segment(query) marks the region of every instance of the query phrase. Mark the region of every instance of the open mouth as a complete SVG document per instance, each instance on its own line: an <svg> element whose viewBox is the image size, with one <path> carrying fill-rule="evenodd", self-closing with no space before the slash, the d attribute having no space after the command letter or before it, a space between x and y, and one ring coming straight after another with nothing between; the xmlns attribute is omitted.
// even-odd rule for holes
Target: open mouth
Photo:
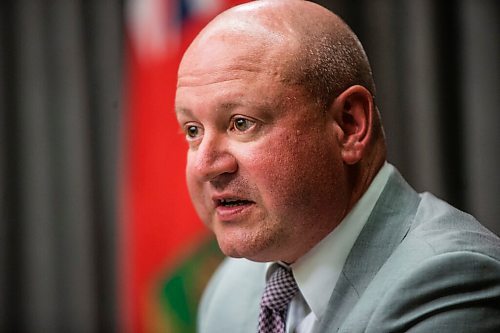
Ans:
<svg viewBox="0 0 500 333"><path fill-rule="evenodd" d="M217 200L217 206L228 207L234 207L248 205L253 203L252 201L241 199L219 199L221 200Z"/></svg>

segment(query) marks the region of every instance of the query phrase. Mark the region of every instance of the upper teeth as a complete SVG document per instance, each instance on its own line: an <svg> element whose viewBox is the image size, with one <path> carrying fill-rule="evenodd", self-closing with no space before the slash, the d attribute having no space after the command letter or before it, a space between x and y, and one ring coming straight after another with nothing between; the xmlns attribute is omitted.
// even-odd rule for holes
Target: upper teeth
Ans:
<svg viewBox="0 0 500 333"><path fill-rule="evenodd" d="M222 204L235 202L239 200L237 199L221 199L220 201Z"/></svg>

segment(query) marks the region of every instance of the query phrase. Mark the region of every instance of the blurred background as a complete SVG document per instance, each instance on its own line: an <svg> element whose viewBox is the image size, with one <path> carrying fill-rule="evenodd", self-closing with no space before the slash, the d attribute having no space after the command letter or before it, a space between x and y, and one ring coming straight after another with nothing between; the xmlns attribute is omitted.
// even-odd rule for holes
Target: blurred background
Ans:
<svg viewBox="0 0 500 333"><path fill-rule="evenodd" d="M194 332L196 302L208 278L222 256L193 212L184 187L184 158L186 146L174 120L173 103L177 65L182 51L200 28L218 12L238 2L231 0L47 0L2 1L0 16L0 332ZM417 190L432 192L473 215L495 232L500 234L500 65L500 3L496 0L433 1L429 0L332 0L318 2L340 14L357 33L371 61L378 89L376 100L384 119L390 159Z"/></svg>

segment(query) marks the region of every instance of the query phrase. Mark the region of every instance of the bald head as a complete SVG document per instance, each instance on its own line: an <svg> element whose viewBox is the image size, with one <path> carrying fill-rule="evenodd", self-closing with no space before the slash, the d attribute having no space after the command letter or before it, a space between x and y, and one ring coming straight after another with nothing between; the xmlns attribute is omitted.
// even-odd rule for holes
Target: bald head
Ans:
<svg viewBox="0 0 500 333"><path fill-rule="evenodd" d="M186 57L195 52L199 52L215 40L223 40L230 43L236 48L245 45L254 44L247 49L251 54L246 54L256 59L265 60L270 57L276 57L279 61L269 70L277 73L284 82L301 86L322 105L327 107L340 92L353 85L363 85L374 96L375 87L369 62L359 40L349 27L336 15L315 3L299 0L263 0L248 3L231 8L218 16L200 33L186 53ZM184 64L180 68L181 73Z"/></svg>

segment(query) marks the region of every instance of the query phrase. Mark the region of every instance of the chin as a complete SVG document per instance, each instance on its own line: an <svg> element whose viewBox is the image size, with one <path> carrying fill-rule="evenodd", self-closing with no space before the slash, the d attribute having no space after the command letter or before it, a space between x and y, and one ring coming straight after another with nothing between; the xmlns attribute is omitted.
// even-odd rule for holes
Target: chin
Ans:
<svg viewBox="0 0 500 333"><path fill-rule="evenodd" d="M249 246L249 244L240 241L235 243L231 242L226 243L225 241L218 241L219 246L224 255L234 258L244 258L251 261L258 262L271 262L280 260L275 253L276 249L272 249L268 247L264 246Z"/></svg>
<svg viewBox="0 0 500 333"><path fill-rule="evenodd" d="M265 250L257 246L251 246L248 241L236 240L221 239L220 237L217 237L218 243L220 248L224 255L234 258L244 258L253 261L262 262L266 262L268 261L262 253L266 252Z"/></svg>
<svg viewBox="0 0 500 333"><path fill-rule="evenodd" d="M236 258L247 258L251 252L248 249L242 248L241 244L237 245L230 242L220 240L217 237L218 241L219 247L223 254L229 257Z"/></svg>
<svg viewBox="0 0 500 333"><path fill-rule="evenodd" d="M218 244L222 252L227 256L235 258L245 258L252 261L263 262L275 261L279 255L280 251L286 243L284 241L284 236L271 228L262 227L261 223L254 222L236 223L219 223L219 221L213 221L212 229L217 239Z"/></svg>

